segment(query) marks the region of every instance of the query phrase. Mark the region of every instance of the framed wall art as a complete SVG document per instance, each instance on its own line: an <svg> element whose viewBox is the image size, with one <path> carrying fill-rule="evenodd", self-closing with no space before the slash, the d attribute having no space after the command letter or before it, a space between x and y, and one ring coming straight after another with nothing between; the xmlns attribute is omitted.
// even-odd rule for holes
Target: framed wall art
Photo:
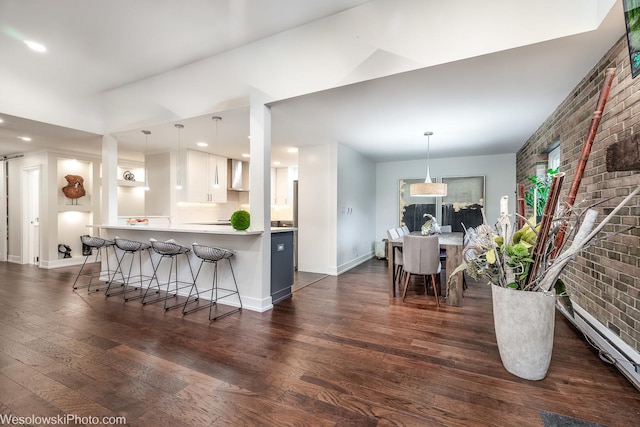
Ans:
<svg viewBox="0 0 640 427"><path fill-rule="evenodd" d="M410 231L420 231L422 226L426 220L423 214L430 214L435 217L438 210L438 201L436 197L414 197L410 196L409 188L411 184L424 182L424 178L419 179L399 179L399 225L407 225Z"/></svg>
<svg viewBox="0 0 640 427"><path fill-rule="evenodd" d="M463 232L465 227L475 227L483 223L482 210L485 204L485 176L470 176L468 177L454 177L442 178L442 182L447 184L447 196L443 197L441 201L441 225L451 225L454 232L456 231Z"/></svg>
<svg viewBox="0 0 640 427"><path fill-rule="evenodd" d="M635 78L640 72L640 0L623 0L623 7L626 26L626 30L632 78Z"/></svg>

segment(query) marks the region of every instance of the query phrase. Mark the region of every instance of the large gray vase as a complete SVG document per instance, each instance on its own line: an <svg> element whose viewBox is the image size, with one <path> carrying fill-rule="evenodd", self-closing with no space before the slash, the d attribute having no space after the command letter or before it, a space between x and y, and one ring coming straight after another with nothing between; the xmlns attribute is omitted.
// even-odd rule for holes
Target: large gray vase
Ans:
<svg viewBox="0 0 640 427"><path fill-rule="evenodd" d="M540 380L545 377L549 367L552 353L555 318L555 292L534 292L515 290L492 285L494 324L497 342L502 363L506 370L516 376L529 380Z"/></svg>

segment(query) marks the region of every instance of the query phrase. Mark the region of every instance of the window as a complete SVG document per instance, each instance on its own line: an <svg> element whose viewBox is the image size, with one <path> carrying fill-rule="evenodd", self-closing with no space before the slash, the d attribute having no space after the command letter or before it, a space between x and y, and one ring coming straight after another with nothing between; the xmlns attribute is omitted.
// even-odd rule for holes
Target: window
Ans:
<svg viewBox="0 0 640 427"><path fill-rule="evenodd" d="M560 166L560 147L558 144L558 146L551 150L548 154L548 159L547 163L548 165L548 169L558 169Z"/></svg>

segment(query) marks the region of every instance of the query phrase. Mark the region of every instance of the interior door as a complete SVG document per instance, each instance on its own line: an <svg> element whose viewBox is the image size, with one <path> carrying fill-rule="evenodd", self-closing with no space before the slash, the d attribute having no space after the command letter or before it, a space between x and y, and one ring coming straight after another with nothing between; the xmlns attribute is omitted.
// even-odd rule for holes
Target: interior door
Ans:
<svg viewBox="0 0 640 427"><path fill-rule="evenodd" d="M23 232L25 237L24 242L22 263L39 265L40 243L39 212L40 180L40 168L37 167L23 169L23 186L24 190L23 207L25 214L23 217Z"/></svg>

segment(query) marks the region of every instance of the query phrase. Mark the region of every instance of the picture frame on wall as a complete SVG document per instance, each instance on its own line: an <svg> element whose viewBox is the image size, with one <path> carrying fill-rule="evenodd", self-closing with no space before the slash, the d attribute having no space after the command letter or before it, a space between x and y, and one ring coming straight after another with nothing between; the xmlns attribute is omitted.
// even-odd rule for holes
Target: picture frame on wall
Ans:
<svg viewBox="0 0 640 427"><path fill-rule="evenodd" d="M425 182L423 177L418 179L399 179L399 225L405 225L409 228L410 232L416 231L420 231L422 226L428 220L423 215L428 214L437 217L439 202L437 197L416 197L410 195L410 185ZM436 178L432 178L435 183Z"/></svg>
<svg viewBox="0 0 640 427"><path fill-rule="evenodd" d="M461 177L446 177L442 178L442 182L447 184L447 196L443 197L441 203L441 225L451 225L454 232L463 232L465 228L476 227L483 223L482 210L485 205L485 176L465 176Z"/></svg>
<svg viewBox="0 0 640 427"><path fill-rule="evenodd" d="M623 0L623 6L626 28L626 33L628 45L630 64L632 78L635 78L640 72L640 0Z"/></svg>

